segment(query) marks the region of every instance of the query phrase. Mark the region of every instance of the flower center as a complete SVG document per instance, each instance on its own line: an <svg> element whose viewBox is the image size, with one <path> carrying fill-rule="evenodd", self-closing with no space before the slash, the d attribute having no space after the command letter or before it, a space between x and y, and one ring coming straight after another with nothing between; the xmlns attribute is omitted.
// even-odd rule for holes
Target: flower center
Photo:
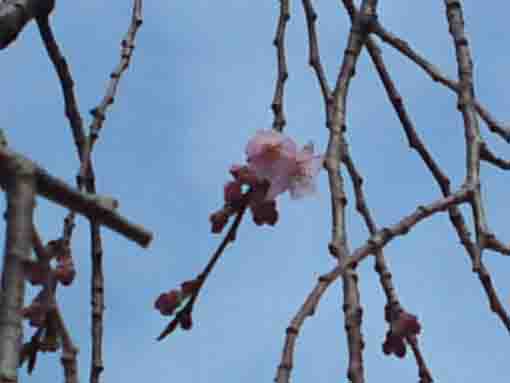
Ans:
<svg viewBox="0 0 510 383"><path fill-rule="evenodd" d="M281 152L282 144L280 143L273 143L269 144L264 144L263 156L266 160L270 161L274 161L279 159L281 156Z"/></svg>

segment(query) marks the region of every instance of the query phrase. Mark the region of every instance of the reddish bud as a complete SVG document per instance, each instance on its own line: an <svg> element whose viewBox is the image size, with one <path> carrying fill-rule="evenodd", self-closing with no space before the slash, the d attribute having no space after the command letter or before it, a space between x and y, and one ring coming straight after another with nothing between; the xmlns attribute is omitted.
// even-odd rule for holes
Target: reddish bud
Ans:
<svg viewBox="0 0 510 383"><path fill-rule="evenodd" d="M220 210L220 211L214 213L210 215L209 219L212 225L211 229L212 233L220 233L228 222L229 216L224 212Z"/></svg>
<svg viewBox="0 0 510 383"><path fill-rule="evenodd" d="M33 285L41 285L45 283L48 277L49 267L44 266L39 262L28 261L30 262L24 262L24 270L26 279Z"/></svg>
<svg viewBox="0 0 510 383"><path fill-rule="evenodd" d="M190 330L192 327L192 318L191 313L187 312L180 317L180 325L183 330Z"/></svg>
<svg viewBox="0 0 510 383"><path fill-rule="evenodd" d="M75 270L73 261L71 255L66 255L62 256L57 256L57 266L54 272L55 278L61 283L65 286L70 285L73 281L76 275L76 271Z"/></svg>
<svg viewBox="0 0 510 383"><path fill-rule="evenodd" d="M278 213L276 209L276 203L273 199L272 201L266 201L259 203L255 204L251 204L250 207L252 213L253 219L256 225L260 225L267 224L273 226L277 222L278 218Z"/></svg>
<svg viewBox="0 0 510 383"><path fill-rule="evenodd" d="M241 183L237 181L231 181L227 183L226 183L224 187L224 199L226 203L234 203L238 201L242 198L242 194Z"/></svg>
<svg viewBox="0 0 510 383"><path fill-rule="evenodd" d="M400 315L397 320L392 322L391 327L391 331L394 335L399 336L405 337L409 335L415 335L419 333L421 329L421 327L417 319L417 317L404 311Z"/></svg>
<svg viewBox="0 0 510 383"><path fill-rule="evenodd" d="M254 172L247 166L236 165L232 165L230 169L230 173L236 180L242 184L244 184L254 187L259 181L259 180Z"/></svg>
<svg viewBox="0 0 510 383"><path fill-rule="evenodd" d="M167 293L160 294L160 295L157 299L154 304L154 308L160 311L161 315L168 316L172 315L174 311L180 304L182 300L180 292L176 290L172 290Z"/></svg>
<svg viewBox="0 0 510 383"><path fill-rule="evenodd" d="M181 284L181 289L183 296L187 297L193 294L199 289L201 284L198 280L195 279L193 280L186 281Z"/></svg>
<svg viewBox="0 0 510 383"><path fill-rule="evenodd" d="M391 334L391 332L387 332L385 341L383 344L383 352L387 355L394 353L397 357L402 358L406 355L406 349L405 344L403 338Z"/></svg>
<svg viewBox="0 0 510 383"><path fill-rule="evenodd" d="M406 337L416 335L420 332L421 328L416 316L415 316L404 311L400 313L399 317L391 322L391 329L387 332L385 340L383 344L383 352L388 355L394 353L398 358L403 358L406 353L406 347L404 341Z"/></svg>

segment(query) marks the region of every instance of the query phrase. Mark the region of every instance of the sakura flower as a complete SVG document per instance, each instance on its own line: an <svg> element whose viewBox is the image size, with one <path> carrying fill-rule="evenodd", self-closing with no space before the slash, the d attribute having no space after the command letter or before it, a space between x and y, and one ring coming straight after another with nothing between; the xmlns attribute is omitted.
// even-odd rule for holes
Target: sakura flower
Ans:
<svg viewBox="0 0 510 383"><path fill-rule="evenodd" d="M295 160L297 152L297 147L294 141L281 133L271 130L259 130L254 137L248 143L245 150L249 167L256 175L261 180L265 179L269 180L273 183L278 183L278 179L281 185L279 189L288 185L285 184L288 174L292 172L295 167Z"/></svg>
<svg viewBox="0 0 510 383"><path fill-rule="evenodd" d="M267 180L271 183L266 196L266 200L273 200L278 195L289 190L292 198L297 199L315 193L315 187L314 179L322 167L323 157L319 155L314 155L312 144L305 145L302 150L298 151L295 142L290 138L281 133L270 130L259 130L254 137L247 143L246 150L249 170L250 168L260 180Z"/></svg>
<svg viewBox="0 0 510 383"><path fill-rule="evenodd" d="M290 194L293 199L298 199L315 193L316 189L315 182L315 178L321 169L324 159L324 157L320 155L314 155L313 143L310 142L309 144L305 145L301 151L296 154L296 167L294 172L290 178Z"/></svg>

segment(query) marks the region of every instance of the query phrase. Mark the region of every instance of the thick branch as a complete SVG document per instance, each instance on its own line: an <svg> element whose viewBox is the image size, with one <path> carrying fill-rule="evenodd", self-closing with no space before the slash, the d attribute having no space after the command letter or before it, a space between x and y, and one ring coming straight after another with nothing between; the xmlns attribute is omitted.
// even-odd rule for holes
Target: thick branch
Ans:
<svg viewBox="0 0 510 383"><path fill-rule="evenodd" d="M27 23L34 18L47 16L52 10L54 6L55 0L5 0L0 3L0 49L4 49L17 38L17 37Z"/></svg>
<svg viewBox="0 0 510 383"><path fill-rule="evenodd" d="M10 383L17 382L17 372L22 340L22 319L21 312L23 305L25 286L23 262L30 259L32 245L33 223L33 212L35 204L36 187L35 170L30 162L22 160L10 162L11 174L6 180L7 200L7 223L6 242L1 287L0 316L0 383Z"/></svg>
<svg viewBox="0 0 510 383"><path fill-rule="evenodd" d="M21 161L26 161L34 167L38 193L44 197L63 206L87 217L119 233L145 247L148 246L152 238L152 234L142 227L132 223L114 211L115 202L110 199L103 198L78 191L60 180L50 175L43 169L21 155L17 154L6 148L0 148L0 183L5 187L12 174L9 168L9 164Z"/></svg>

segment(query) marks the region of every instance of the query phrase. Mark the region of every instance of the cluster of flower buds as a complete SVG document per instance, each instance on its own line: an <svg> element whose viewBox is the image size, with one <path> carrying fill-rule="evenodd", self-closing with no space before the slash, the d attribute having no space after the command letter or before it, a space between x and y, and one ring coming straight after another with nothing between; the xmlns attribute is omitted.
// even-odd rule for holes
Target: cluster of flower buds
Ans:
<svg viewBox="0 0 510 383"><path fill-rule="evenodd" d="M315 193L315 178L323 165L323 155L314 155L312 143L305 145L300 151L292 139L281 133L271 130L259 130L246 146L247 165L233 165L229 171L234 180L226 183L224 187L224 207L214 213L210 217L213 233L218 233L222 231L231 216L238 213L247 203L251 211L254 222L258 225L274 225L278 219L278 215L275 198L288 190L292 198L297 199ZM248 188L247 192L243 194L243 187Z"/></svg>
<svg viewBox="0 0 510 383"><path fill-rule="evenodd" d="M154 304L154 308L159 311L161 315L166 316L174 315L176 309L180 307L185 301L199 290L201 283L198 279L192 280L183 282L180 289L173 289L165 293L160 294ZM177 313L180 326L185 330L191 329L192 325L192 321L191 312L186 310L181 313Z"/></svg>
<svg viewBox="0 0 510 383"><path fill-rule="evenodd" d="M420 332L421 326L418 321L417 317L402 310L398 316L398 317L390 322L390 330L386 333L386 338L383 344L383 351L386 355L393 354L400 358L404 357L406 353L405 338L409 336L415 336Z"/></svg>
<svg viewBox="0 0 510 383"><path fill-rule="evenodd" d="M224 206L219 210L210 215L211 229L212 233L220 233L228 222L229 218L239 212L247 204L252 214L253 220L258 226L263 224L274 225L278 219L278 213L276 209L276 200L266 200L266 196L269 186L269 181L258 179L253 171L247 166L233 165L229 171L235 180L226 183L224 187ZM242 191L244 185L248 190L244 195Z"/></svg>
<svg viewBox="0 0 510 383"><path fill-rule="evenodd" d="M31 341L23 345L20 355L20 363L29 360L29 373L34 368L36 357L38 351L49 351L54 352L58 350L61 344L61 337L58 322L57 308L54 294L58 283L67 286L73 282L76 273L69 247L61 240L52 240L45 246L36 246L37 260L24 261L23 265L25 277L32 285L42 286L42 289L32 301L30 305L21 309L21 315L29 321L29 325L38 329Z"/></svg>
<svg viewBox="0 0 510 383"><path fill-rule="evenodd" d="M24 267L25 275L28 281L33 285L44 285L48 283L52 280L60 283L65 286L70 285L74 280L76 273L72 257L68 248L61 243L63 242L59 240L57 241L49 241L45 248L44 256L41 256L35 261L24 262ZM56 263L55 267L50 266L53 259Z"/></svg>
<svg viewBox="0 0 510 383"><path fill-rule="evenodd" d="M323 156L313 154L313 144L305 145L300 151L292 139L279 132L272 130L259 130L254 137L249 140L245 149L247 165L232 165L229 172L234 179L224 184L224 204L222 208L210 215L211 229L212 233L221 233L231 217L237 215L240 219L240 215L247 207L251 211L253 220L256 225L275 225L278 220L276 197L284 192L289 191L292 198L297 199L315 193L315 178L322 167L324 161ZM180 289L173 289L160 295L155 302L154 307L164 316L176 315L158 339L160 340L172 332L179 325L184 329L190 329L192 325L191 314L194 298L204 281L199 278L183 283ZM229 240L233 240L235 230L231 230ZM204 280L210 271L204 274Z"/></svg>

